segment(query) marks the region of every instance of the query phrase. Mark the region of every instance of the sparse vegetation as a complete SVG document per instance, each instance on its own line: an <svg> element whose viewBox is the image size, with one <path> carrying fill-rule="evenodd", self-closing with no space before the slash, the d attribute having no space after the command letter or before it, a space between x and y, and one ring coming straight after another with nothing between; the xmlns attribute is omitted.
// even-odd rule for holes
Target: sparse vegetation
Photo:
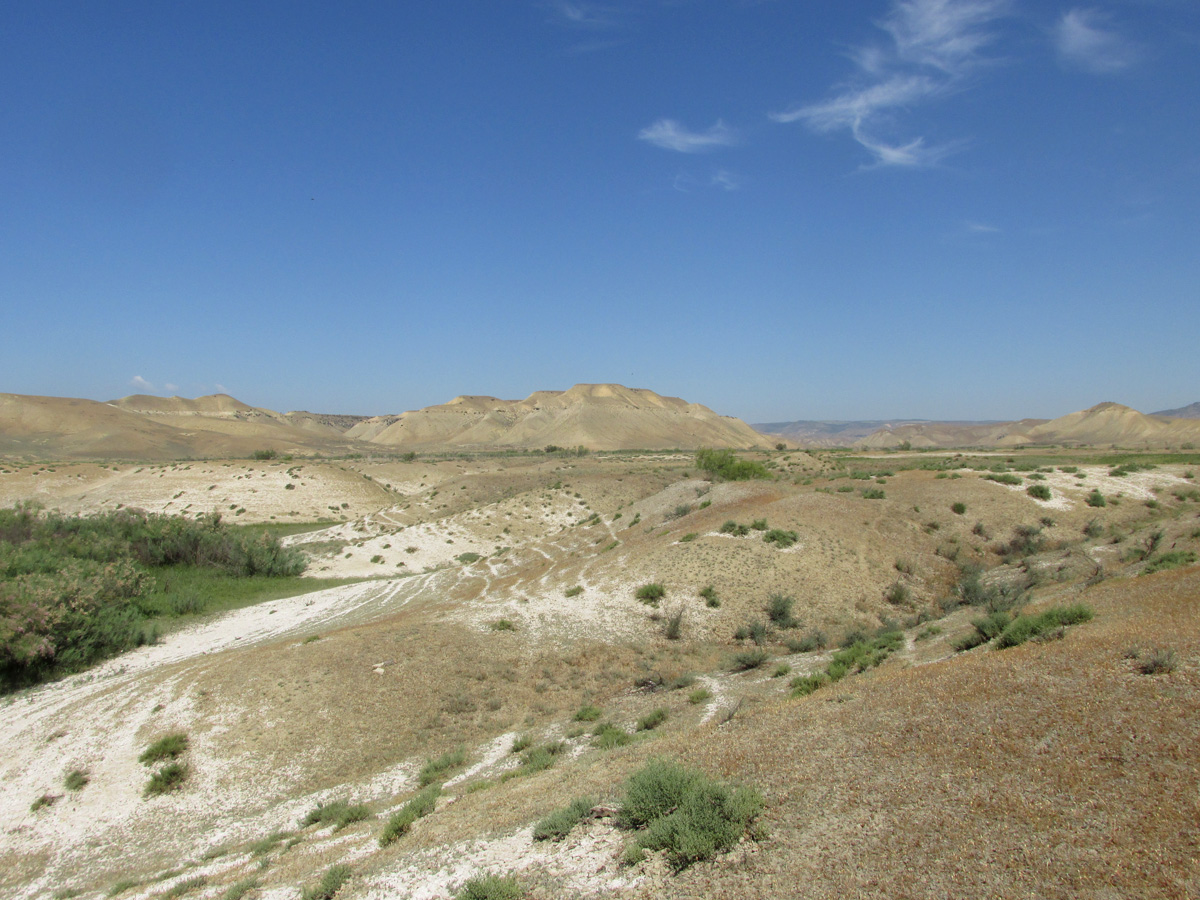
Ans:
<svg viewBox="0 0 1200 900"><path fill-rule="evenodd" d="M782 550L794 545L800 537L796 531L777 529L772 529L765 532L763 536L763 540L768 543L773 544Z"/></svg>
<svg viewBox="0 0 1200 900"><path fill-rule="evenodd" d="M1101 508L1107 506L1107 501L1104 495L1097 489L1096 489L1086 496L1085 501L1088 506L1096 508Z"/></svg>
<svg viewBox="0 0 1200 900"><path fill-rule="evenodd" d="M770 472L760 463L749 460L739 459L732 450L723 450L701 449L696 453L696 465L711 477L727 481L738 481L770 478Z"/></svg>
<svg viewBox="0 0 1200 900"><path fill-rule="evenodd" d="M189 772L188 768L185 764L174 762L164 766L152 775L144 790L144 795L148 797L175 791L181 788L188 776Z"/></svg>
<svg viewBox="0 0 1200 900"><path fill-rule="evenodd" d="M669 715L669 711L665 708L660 707L647 714L639 719L636 727L638 731L642 731L653 730L666 721Z"/></svg>
<svg viewBox="0 0 1200 900"><path fill-rule="evenodd" d="M384 847L408 833L415 821L433 812L441 790L441 785L433 782L422 789L397 812L390 817L379 837L379 846Z"/></svg>
<svg viewBox="0 0 1200 900"><path fill-rule="evenodd" d="M334 900L340 890L352 875L352 869L346 865L338 864L330 867L326 870L317 884L303 888L301 892L301 900Z"/></svg>
<svg viewBox="0 0 1200 900"><path fill-rule="evenodd" d="M464 765L466 760L466 749L460 746L454 750L447 752L436 758L427 761L419 772L419 781L422 786L426 786L442 779L444 775Z"/></svg>
<svg viewBox="0 0 1200 900"><path fill-rule="evenodd" d="M455 900L521 900L523 892L518 881L513 876L502 876L490 874L473 878L467 881L455 896Z"/></svg>
<svg viewBox="0 0 1200 900"><path fill-rule="evenodd" d="M657 606L659 601L666 595L665 587L659 583L655 582L640 586L635 592L636 599L648 605Z"/></svg>
<svg viewBox="0 0 1200 900"><path fill-rule="evenodd" d="M778 593L774 593L770 595L766 610L768 618L777 628L785 629L796 628L800 623L793 617L793 609L795 601L794 597Z"/></svg>
<svg viewBox="0 0 1200 900"><path fill-rule="evenodd" d="M957 515L964 515L967 510L966 504L962 502L955 502L951 504L951 511Z"/></svg>
<svg viewBox="0 0 1200 900"><path fill-rule="evenodd" d="M352 804L342 798L326 803L319 804L307 814L301 821L301 827L307 827L313 825L319 825L323 826L333 824L335 832L343 829L351 824L370 818L371 814L369 807L364 804Z"/></svg>
<svg viewBox="0 0 1200 900"><path fill-rule="evenodd" d="M575 799L565 807L559 809L542 819L534 826L533 835L533 841L562 841L580 821L590 813L596 802L591 797L581 797Z"/></svg>
<svg viewBox="0 0 1200 900"><path fill-rule="evenodd" d="M707 607L712 608L719 608L721 603L717 593L713 585L709 584L699 592L699 596L704 599Z"/></svg>
<svg viewBox="0 0 1200 900"><path fill-rule="evenodd" d="M581 585L576 585L569 588L565 591L565 597L572 598L583 593L584 589Z"/></svg>
<svg viewBox="0 0 1200 900"><path fill-rule="evenodd" d="M64 780L64 787L70 791L79 791L89 783L89 774L84 770L76 769L67 774Z"/></svg>
<svg viewBox="0 0 1200 900"><path fill-rule="evenodd" d="M578 709L573 717L574 721L581 722L587 722L598 721L601 717L603 713L599 707L589 704Z"/></svg>
<svg viewBox="0 0 1200 900"><path fill-rule="evenodd" d="M1189 550L1170 550L1151 557L1142 571L1143 575L1191 565L1198 561L1196 552Z"/></svg>
<svg viewBox="0 0 1200 900"><path fill-rule="evenodd" d="M138 756L138 761L145 765L149 765L167 759L174 759L183 754L188 749L189 743L188 736L180 731L163 737L151 744Z"/></svg>
<svg viewBox="0 0 1200 900"><path fill-rule="evenodd" d="M1041 484L1035 484L1027 487L1026 491L1029 496L1042 501L1049 501L1052 497L1051 489L1047 485Z"/></svg>

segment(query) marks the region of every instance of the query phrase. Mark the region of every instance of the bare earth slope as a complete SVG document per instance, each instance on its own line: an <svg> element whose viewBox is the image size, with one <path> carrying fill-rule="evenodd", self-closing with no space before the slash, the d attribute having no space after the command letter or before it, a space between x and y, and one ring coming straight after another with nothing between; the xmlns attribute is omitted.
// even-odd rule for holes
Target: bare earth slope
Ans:
<svg viewBox="0 0 1200 900"><path fill-rule="evenodd" d="M0 498L34 498L69 509L110 508L118 496L155 511L200 495L249 506L243 518L268 519L312 492L349 519L289 539L312 555L315 574L377 576L366 581L209 617L79 676L0 699L0 893L11 898L293 900L335 863L353 871L338 900L449 899L478 873L515 874L529 899L590 898L1196 898L1200 887L1200 566L1146 574L1138 549L1200 551L1194 466L1189 461L1121 475L1097 463L1042 468L1049 501L987 478L990 468L902 469L891 456L880 497L871 500L850 472L871 462L789 452L759 454L781 478L751 483L713 483L697 478L690 453L567 458L537 454L430 460L208 463L109 469L83 464L0 466ZM760 790L766 803L756 838L674 875L660 854L623 867L624 833L608 814L629 774L657 756ZM987 583L1015 579L1029 588L1028 608L1084 602L1095 619L1014 649L953 651L985 609L958 606L951 584L966 562L985 566ZM789 678L822 670L833 652L795 640L821 628L831 640L890 621L904 634L893 657L803 698L791 697ZM414 795L424 761L463 747L432 812L390 846L378 844L385 821ZM172 794L143 796L151 770L137 756L156 739L179 730L189 736L187 781ZM795 623L767 627L764 665L741 672L731 657L757 648L734 631L759 620L773 591L793 595ZM582 794L601 808L560 843L533 841L533 823ZM367 819L303 826L305 813L336 799L365 804ZM606 747L574 713L587 703L628 734L627 744ZM1032 527L1044 544L1032 555L1003 564L999 557L1017 525ZM796 544L776 548L756 529L734 536L721 523L758 521L797 533ZM556 748L546 769L528 770L512 747L517 738ZM1135 658L1155 649L1174 653L1172 669L1143 675ZM634 588L653 580L667 587L658 609L637 601ZM638 731L639 720L659 709L666 721ZM664 626L681 609L682 632L673 640ZM63 782L76 769L89 777L77 791ZM1093 489L1111 498L1103 509L1086 502ZM710 584L721 602L710 606L699 593Z"/></svg>
<svg viewBox="0 0 1200 900"><path fill-rule="evenodd" d="M461 396L447 403L387 418L386 422L367 420L346 434L381 445L404 448L443 447L494 447L537 448L549 444L568 447L581 445L596 450L719 447L767 447L770 441L738 419L718 415L706 407L643 389L633 389L613 384L579 384L564 392L540 391L521 401L507 401L485 396Z"/></svg>

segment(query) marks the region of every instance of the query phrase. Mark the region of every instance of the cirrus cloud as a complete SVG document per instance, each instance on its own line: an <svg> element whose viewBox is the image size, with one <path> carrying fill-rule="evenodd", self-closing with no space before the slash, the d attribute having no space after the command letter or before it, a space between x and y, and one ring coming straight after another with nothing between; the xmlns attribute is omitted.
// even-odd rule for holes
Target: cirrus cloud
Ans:
<svg viewBox="0 0 1200 900"><path fill-rule="evenodd" d="M637 138L663 149L686 153L697 153L709 151L737 143L737 135L720 120L708 129L702 132L691 131L674 119L661 119L639 131Z"/></svg>

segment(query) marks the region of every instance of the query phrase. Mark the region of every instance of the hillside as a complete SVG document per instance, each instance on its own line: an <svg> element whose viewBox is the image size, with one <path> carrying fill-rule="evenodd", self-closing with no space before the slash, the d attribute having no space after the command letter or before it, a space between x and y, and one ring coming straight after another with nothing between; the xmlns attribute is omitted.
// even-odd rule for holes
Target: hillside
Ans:
<svg viewBox="0 0 1200 900"><path fill-rule="evenodd" d="M1200 402L1195 402L1183 407L1155 412L1150 414L1157 417L1176 418L1187 418L1191 419L1200 418Z"/></svg>
<svg viewBox="0 0 1200 900"><path fill-rule="evenodd" d="M1200 630L1196 466L1184 460L1141 471L1080 462L1061 450L1055 466L1013 450L1020 485L995 482L994 456L875 460L790 451L757 453L778 479L730 484L697 478L693 454L475 457L438 460L236 461L112 467L87 463L0 466L0 502L33 499L71 513L133 505L163 511L241 508L239 520L270 522L290 509L334 511L334 520L285 539L310 557L310 574L364 580L232 611L175 619L160 640L67 679L0 698L0 892L14 900L294 899L339 864L350 874L337 900L450 899L483 873L515 877L526 900L787 897L1193 898L1200 890ZM677 871L662 850L630 864L626 848L638 836L614 817L630 777L653 759L667 759L762 796L761 816L725 850ZM1084 603L1093 617L1008 650L989 643L958 652L984 618ZM167 735L185 735L183 782L159 796L145 794L154 769L138 758ZM831 670L842 648L878 642L878 657L801 696L791 681ZM560 840L534 840L534 825L579 796L591 811ZM430 781L438 793L391 843L380 844L386 827ZM665 586L657 606L636 599L639 586ZM767 528L795 532L795 544L773 544ZM1046 486L1049 500L1029 495L1024 484Z"/></svg>
<svg viewBox="0 0 1200 900"><path fill-rule="evenodd" d="M696 448L701 446L746 448L770 446L770 441L737 418L720 416L704 406L642 389L633 389L613 384L579 384L565 391L538 391L521 401L507 401L488 396L460 396L447 403L393 416L368 419L348 431L347 436L394 448L540 448L549 444L566 447L583 446L593 450Z"/></svg>
<svg viewBox="0 0 1200 900"><path fill-rule="evenodd" d="M769 436L778 436L803 447L850 447L878 432L887 433L904 426L918 426L925 430L933 428L981 426L996 424L984 422L932 422L928 420L896 419L892 420L862 420L854 421L808 420L753 424L754 429Z"/></svg>

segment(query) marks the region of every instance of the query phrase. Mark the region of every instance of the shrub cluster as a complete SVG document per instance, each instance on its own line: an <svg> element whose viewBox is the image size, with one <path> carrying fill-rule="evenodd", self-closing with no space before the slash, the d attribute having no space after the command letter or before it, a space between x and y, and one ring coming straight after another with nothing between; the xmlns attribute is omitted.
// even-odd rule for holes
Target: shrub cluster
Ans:
<svg viewBox="0 0 1200 900"><path fill-rule="evenodd" d="M423 788L397 812L391 816L379 837L379 846L384 847L408 833L415 821L433 812L442 786L435 782Z"/></svg>
<svg viewBox="0 0 1200 900"><path fill-rule="evenodd" d="M632 845L635 850L665 850L672 866L678 871L734 846L762 810L762 798L756 791L748 788L733 788L714 781L702 774L668 761L653 760L629 778L618 820L621 827L639 830Z"/></svg>
<svg viewBox="0 0 1200 900"><path fill-rule="evenodd" d="M251 539L233 532L214 514L191 519L123 510L85 517L70 517L26 505L0 511L0 691L8 691L80 670L96 662L138 646L146 640L145 622L157 612L148 602L158 572L172 566L206 567L234 577L300 575L307 563L299 550L282 547L272 535ZM184 614L203 602L200 598L179 596L171 611Z"/></svg>
<svg viewBox="0 0 1200 900"><path fill-rule="evenodd" d="M718 450L701 448L696 455L696 463L699 468L715 478L730 481L736 481L771 478L770 473L762 464L754 461L739 459L732 450Z"/></svg>

